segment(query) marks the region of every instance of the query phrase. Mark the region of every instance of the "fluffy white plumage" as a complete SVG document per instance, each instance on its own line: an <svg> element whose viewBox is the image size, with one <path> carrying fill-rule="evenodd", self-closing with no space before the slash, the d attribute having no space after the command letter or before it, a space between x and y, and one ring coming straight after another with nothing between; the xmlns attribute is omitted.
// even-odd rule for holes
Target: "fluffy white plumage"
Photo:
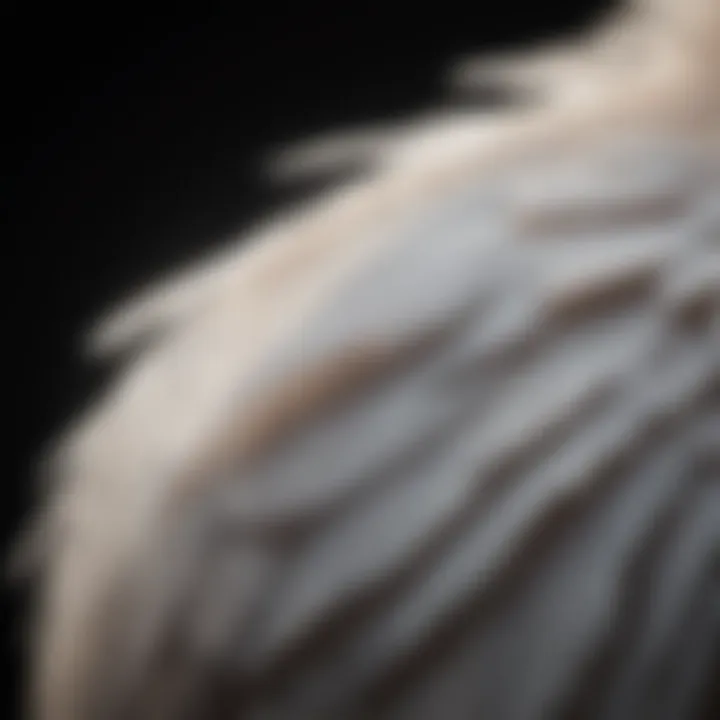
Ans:
<svg viewBox="0 0 720 720"><path fill-rule="evenodd" d="M47 536L38 637L37 720L104 720L108 718L500 718L580 717L592 705L599 718L680 718L694 698L689 660L709 663L708 633L718 628L716 584L708 580L708 559L720 541L720 491L718 481L720 342L720 162L717 46L720 12L714 0L650 2L582 48L553 55L553 63L488 64L503 80L545 90L545 101L501 113L432 119L415 127L358 135L285 156L287 169L364 160L364 178L261 230L242 245L136 299L99 325L91 347L106 354L135 344L138 353L108 395L63 438ZM650 556L659 605L650 605L628 648L612 661L618 629L613 607L643 555ZM465 629L434 661L422 655L447 625ZM652 684L674 652L683 660L664 691ZM607 679L594 682L596 657L610 657ZM658 523L675 542L655 536ZM698 642L682 651L683 636Z"/></svg>

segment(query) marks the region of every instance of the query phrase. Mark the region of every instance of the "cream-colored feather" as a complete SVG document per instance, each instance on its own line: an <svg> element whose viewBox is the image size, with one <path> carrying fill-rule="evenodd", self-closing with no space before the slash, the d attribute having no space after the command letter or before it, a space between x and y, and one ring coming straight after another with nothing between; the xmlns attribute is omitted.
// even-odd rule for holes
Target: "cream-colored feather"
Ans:
<svg viewBox="0 0 720 720"><path fill-rule="evenodd" d="M112 353L135 345L139 351L109 392L64 438L48 533L37 634L36 720L93 720L108 717L91 706L104 680L100 670L107 654L107 634L122 618L128 594L139 588L146 561L166 540L174 524L232 468L244 466L285 427L298 426L333 393L343 393L402 352L385 336L378 336L378 347L359 347L370 359L358 361L329 353L328 362L286 369L284 348L294 337L295 347L304 348L304 329L377 264L396 253L405 228L426 207L463 191L464 187L567 158L593 156L620 138L671 138L719 166L720 90L717 61L720 44L720 7L714 0L647 0L589 45L561 50L560 64L541 65L534 56L519 65L504 61L490 73L512 84L542 86L545 101L487 115L480 112L437 119L367 137L349 137L345 144L307 149L307 158L295 156L295 166L318 164L333 148L337 154L324 162L364 159L368 172L329 195L247 236L214 259L159 285L102 319L88 344L95 353ZM567 278L557 278L557 303L573 305L580 284L600 288L605 277L617 281L612 257L606 267L578 269L571 258ZM522 225L529 236L558 232L565 221L552 213L536 215L525 206ZM609 200L607 223L620 216L616 200ZM615 47L615 28L626 33ZM434 343L432 334L412 340ZM650 267L641 253L640 268Z"/></svg>

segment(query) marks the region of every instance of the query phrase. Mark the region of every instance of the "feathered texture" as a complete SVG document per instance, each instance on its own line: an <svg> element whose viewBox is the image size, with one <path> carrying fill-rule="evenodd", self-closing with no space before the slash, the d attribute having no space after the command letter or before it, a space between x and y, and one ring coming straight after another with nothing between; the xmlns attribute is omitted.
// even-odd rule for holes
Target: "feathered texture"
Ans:
<svg viewBox="0 0 720 720"><path fill-rule="evenodd" d="M567 58L570 74L547 73L548 102L493 115L450 118L355 143L367 166L365 177L244 239L243 246L148 293L101 323L91 345L104 353L135 345L137 354L113 389L62 441L50 520L41 526L47 546L37 633L36 716L39 720L227 718L494 718L587 717L591 709L601 718L686 718L714 651L710 638L719 625L716 580L709 571L720 528L718 477L720 326L718 83L717 66L720 14L711 0L668 0L637 9L622 45L648 38L646 63L605 65L606 40ZM625 630L634 638L629 651L618 650Z"/></svg>

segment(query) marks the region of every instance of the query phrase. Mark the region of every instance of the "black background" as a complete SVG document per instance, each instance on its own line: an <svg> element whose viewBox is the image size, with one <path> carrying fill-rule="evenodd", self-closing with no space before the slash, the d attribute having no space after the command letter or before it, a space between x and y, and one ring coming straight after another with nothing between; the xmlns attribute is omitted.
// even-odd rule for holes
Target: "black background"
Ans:
<svg viewBox="0 0 720 720"><path fill-rule="evenodd" d="M6 147L2 196L10 211L3 237L6 351L11 402L6 411L5 443L13 461L4 486L3 549L16 531L32 498L32 461L41 446L104 380L102 370L83 364L76 350L83 331L97 312L161 270L177 266L224 242L233 231L294 196L296 190L274 191L261 182L260 162L277 143L337 126L402 116L431 106L442 98L443 71L457 55L520 45L581 26L612 3L600 0L476 2L334 4L327 7L300 2L290 11L275 3L233 3L219 12L196 5L184 11L136 10L125 4L95 3L93 9L56 2L51 9L30 2L6 4L1 16L6 51L3 114L12 126L4 135ZM3 618L7 631L4 674L11 718L17 716L23 597L15 591L4 605Z"/></svg>

